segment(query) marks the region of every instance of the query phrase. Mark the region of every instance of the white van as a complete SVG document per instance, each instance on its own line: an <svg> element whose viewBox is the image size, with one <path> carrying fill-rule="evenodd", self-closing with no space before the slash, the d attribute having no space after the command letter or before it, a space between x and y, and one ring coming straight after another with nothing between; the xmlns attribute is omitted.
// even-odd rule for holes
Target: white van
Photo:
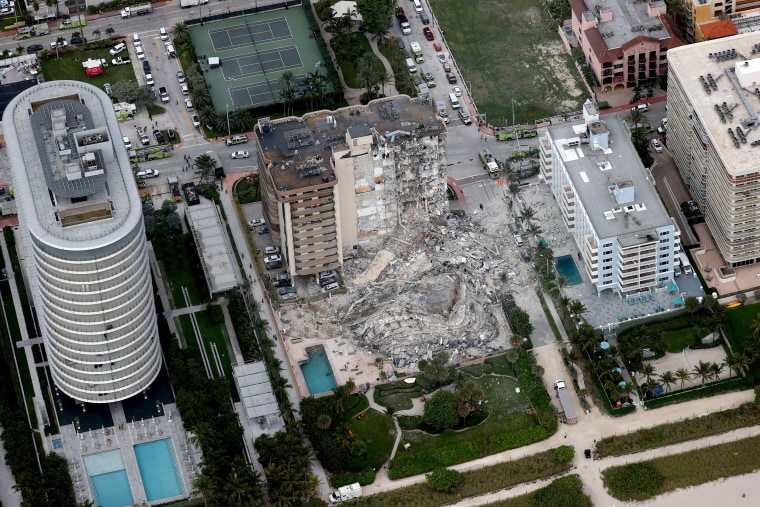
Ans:
<svg viewBox="0 0 760 507"><path fill-rule="evenodd" d="M413 74L417 72L417 68L415 63L413 59L411 58L407 58L406 61L406 65L408 70L410 74Z"/></svg>
<svg viewBox="0 0 760 507"><path fill-rule="evenodd" d="M169 38L169 36L165 28L163 27L161 27L159 31L160 39L163 41L167 41Z"/></svg>
<svg viewBox="0 0 760 507"><path fill-rule="evenodd" d="M454 93L450 93L449 96L452 108L456 110L460 108L460 104L458 98Z"/></svg>
<svg viewBox="0 0 760 507"><path fill-rule="evenodd" d="M422 13L423 11L423 6L422 8L421 0L413 0L413 2L414 8L417 13Z"/></svg>

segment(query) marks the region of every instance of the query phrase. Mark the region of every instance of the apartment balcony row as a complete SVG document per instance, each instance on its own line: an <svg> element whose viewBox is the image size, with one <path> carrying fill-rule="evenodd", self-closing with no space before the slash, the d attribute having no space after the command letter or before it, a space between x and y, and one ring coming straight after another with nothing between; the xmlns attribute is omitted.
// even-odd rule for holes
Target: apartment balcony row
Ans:
<svg viewBox="0 0 760 507"><path fill-rule="evenodd" d="M294 252L294 256L296 263L309 263L313 261L327 257L338 256L338 249L337 245L334 241L332 244L327 243L320 245L315 245L315 248L307 250L302 250Z"/></svg>
<svg viewBox="0 0 760 507"><path fill-rule="evenodd" d="M154 368L147 370L142 375L121 379L116 382L112 381L110 384L102 383L89 383L86 381L74 381L54 376L54 380L57 387L62 391L75 399L97 403L106 403L126 399L139 394L145 390L156 377L160 369L160 364Z"/></svg>
<svg viewBox="0 0 760 507"><path fill-rule="evenodd" d="M62 271L69 271L73 273L80 273L85 274L92 273L96 274L101 270L105 269L111 266L118 265L131 258L141 256L147 256L147 248L143 245L144 237L141 233L135 235L131 242L120 249L105 256L101 250L96 249L90 252L91 259L74 260L60 257L41 248L33 241L33 253L40 263L52 269L58 269Z"/></svg>
<svg viewBox="0 0 760 507"><path fill-rule="evenodd" d="M105 351L117 351L152 339L156 333L155 323L150 320L141 320L135 319L129 325L117 331L109 330L98 332L73 332L55 325L50 321L50 325L46 326L45 331L46 338L50 343L76 354L96 354Z"/></svg>
<svg viewBox="0 0 760 507"><path fill-rule="evenodd" d="M123 295L125 291L139 287L150 285L148 268L142 270L123 273L123 278L117 283L104 284L97 281L79 285L63 284L59 281L50 277L47 273L38 272L40 283L44 286L46 293L63 301L72 303L77 302L87 303L98 302L104 303L119 299L119 295Z"/></svg>
<svg viewBox="0 0 760 507"><path fill-rule="evenodd" d="M292 238L294 247L300 247L307 246L315 242L325 241L325 237L331 240L337 237L337 227L323 227L323 228L299 231L294 231Z"/></svg>
<svg viewBox="0 0 760 507"><path fill-rule="evenodd" d="M133 272L146 271L149 265L147 254L133 257L120 264L111 266L104 265L101 270L85 274L79 271L72 271L59 268L55 266L47 265L43 262L37 262L38 271L46 275L51 279L64 286L78 285L94 283L108 283L113 281L122 279L126 274Z"/></svg>
<svg viewBox="0 0 760 507"><path fill-rule="evenodd" d="M86 305L68 306L58 305L57 301L42 294L42 300L44 301L45 311L66 321L81 324L89 322L93 324L99 323L104 326L115 323L113 315L121 316L134 314L138 309L143 313L153 308L153 300L152 291L142 287L139 292L129 295L125 294L123 299L118 306L107 306L96 301Z"/></svg>
<svg viewBox="0 0 760 507"><path fill-rule="evenodd" d="M52 354L50 359L56 370L72 382L79 381L93 384L106 383L113 378L129 378L144 371L154 361L161 358L156 347L143 349L140 354L132 356L129 360L118 357L114 358L105 356L99 361L93 361L85 362L78 358L72 360L59 358Z"/></svg>

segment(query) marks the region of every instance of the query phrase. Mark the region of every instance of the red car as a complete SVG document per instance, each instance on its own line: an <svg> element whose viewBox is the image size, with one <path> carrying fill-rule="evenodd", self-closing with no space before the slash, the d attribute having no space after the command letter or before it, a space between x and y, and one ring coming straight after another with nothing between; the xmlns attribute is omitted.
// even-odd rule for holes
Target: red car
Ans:
<svg viewBox="0 0 760 507"><path fill-rule="evenodd" d="M432 41L434 40L434 36L431 29L429 27L425 27L423 30L423 32L425 36L428 41Z"/></svg>
<svg viewBox="0 0 760 507"><path fill-rule="evenodd" d="M448 62L444 62L443 64L443 68L445 72L451 72L451 68L449 63Z"/></svg>

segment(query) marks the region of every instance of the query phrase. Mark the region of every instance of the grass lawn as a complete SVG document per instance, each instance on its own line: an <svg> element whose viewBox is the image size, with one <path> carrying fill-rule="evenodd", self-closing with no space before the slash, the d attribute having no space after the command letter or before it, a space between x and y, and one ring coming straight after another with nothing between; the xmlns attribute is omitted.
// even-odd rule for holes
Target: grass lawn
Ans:
<svg viewBox="0 0 760 507"><path fill-rule="evenodd" d="M453 493L433 492L426 483L418 484L385 492L381 495L372 495L353 501L356 505L366 507L430 507L453 504L463 499L506 488L522 483L549 477L569 470L573 465L561 459L562 452L555 448L522 458L493 465L462 473L462 485Z"/></svg>
<svg viewBox="0 0 760 507"><path fill-rule="evenodd" d="M102 89L103 84L108 82L112 84L121 81L136 81L133 65L109 65L112 58L108 48L95 50L82 50L76 49L69 53L62 54L59 59L52 57L41 61L42 71L46 81L61 80L75 80L89 83ZM109 64L104 70L103 74L95 76L88 76L81 64L90 58L97 59L105 59Z"/></svg>
<svg viewBox="0 0 760 507"><path fill-rule="evenodd" d="M753 320L756 319L760 311L760 304L755 304L751 305L742 305L725 311L725 320L723 328L735 351L739 351L743 348L744 344L751 336L751 330L750 326Z"/></svg>
<svg viewBox="0 0 760 507"><path fill-rule="evenodd" d="M539 3L532 0L494 0L490 2L463 2L459 0L429 0L465 82L472 85L473 97L480 113L487 113L487 121L495 125L512 124L512 99L514 98L514 113L517 123L532 123L537 119L544 118L562 111L579 111L587 93L569 55L564 50L555 27L551 26Z"/></svg>
<svg viewBox="0 0 760 507"><path fill-rule="evenodd" d="M389 384L384 384L376 386L374 390L374 401L384 407L393 407L396 411L403 410L408 410L413 407L412 398L420 397L428 392L417 384L409 385L402 381Z"/></svg>
<svg viewBox="0 0 760 507"><path fill-rule="evenodd" d="M367 465L378 469L389 457L395 441L395 430L387 415L382 414L374 409L369 409L364 414L361 419L355 418L351 421L349 426L359 439L363 440L367 445Z"/></svg>
<svg viewBox="0 0 760 507"><path fill-rule="evenodd" d="M612 496L625 502L630 499L642 501L681 488L695 486L720 479L749 473L757 470L760 453L760 437L754 437L710 447L633 464L608 468L602 472L604 483Z"/></svg>
<svg viewBox="0 0 760 507"><path fill-rule="evenodd" d="M198 277L193 268L193 262L182 262L198 255L191 237L186 239L186 235L178 238L152 240L152 242L156 257L159 261L171 301L172 307L178 309L186 306L182 290L183 286L187 288L192 304L199 304L208 299L206 287L197 288ZM201 272L200 277L204 277Z"/></svg>
<svg viewBox="0 0 760 507"><path fill-rule="evenodd" d="M663 331L661 335L664 342L666 351L670 353L679 353L688 347L689 343L696 339L697 339L697 331L693 328L682 328L682 329ZM702 332L703 336L708 333Z"/></svg>
<svg viewBox="0 0 760 507"><path fill-rule="evenodd" d="M449 466L538 441L548 437L549 433L539 425L536 417L530 410L531 406L524 394L514 391L518 386L517 381L511 378L488 375L474 380L483 388L485 396L480 409L489 412L486 420L479 425L460 431L447 431L438 435L429 434L422 431L404 431L404 441L411 444L411 449L397 454L392 464L390 475L392 479L396 479L426 472L442 466Z"/></svg>

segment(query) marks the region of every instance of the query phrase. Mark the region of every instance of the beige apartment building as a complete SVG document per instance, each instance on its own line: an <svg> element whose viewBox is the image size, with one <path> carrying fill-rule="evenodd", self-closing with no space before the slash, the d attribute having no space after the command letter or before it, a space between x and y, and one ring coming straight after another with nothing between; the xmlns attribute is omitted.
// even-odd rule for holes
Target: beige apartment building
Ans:
<svg viewBox="0 0 760 507"><path fill-rule="evenodd" d="M760 259L760 128L760 57L760 40L756 34L749 33L683 47L669 53L668 115L669 119L668 146L687 186L702 212L726 267L730 268L757 263Z"/></svg>
<svg viewBox="0 0 760 507"><path fill-rule="evenodd" d="M374 101L366 106L353 106L334 111L322 111L308 114L303 117L277 120L261 119L256 128L256 143L263 211L275 243L281 247L291 275L310 275L341 266L345 255L354 255L359 248L371 248L383 242L400 222L404 213L429 212L445 206L446 179L441 163L444 126L429 103L401 96Z"/></svg>

